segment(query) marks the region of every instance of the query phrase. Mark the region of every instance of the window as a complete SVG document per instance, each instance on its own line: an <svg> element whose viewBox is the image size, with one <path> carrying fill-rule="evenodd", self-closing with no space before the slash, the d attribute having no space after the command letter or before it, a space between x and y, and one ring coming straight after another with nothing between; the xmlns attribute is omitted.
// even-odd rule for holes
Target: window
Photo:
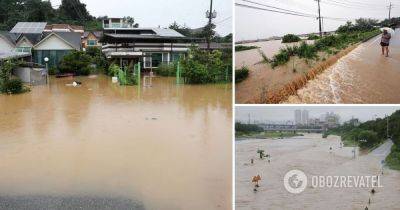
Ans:
<svg viewBox="0 0 400 210"><path fill-rule="evenodd" d="M163 61L163 53L145 53L144 62L144 68L157 68Z"/></svg>
<svg viewBox="0 0 400 210"><path fill-rule="evenodd" d="M183 54L174 52L174 53L171 54L171 62L179 61L180 58L183 57Z"/></svg>
<svg viewBox="0 0 400 210"><path fill-rule="evenodd" d="M162 53L162 62L165 63L169 63L170 61L169 53Z"/></svg>
<svg viewBox="0 0 400 210"><path fill-rule="evenodd" d="M16 52L31 53L31 47L17 47L16 50Z"/></svg>
<svg viewBox="0 0 400 210"><path fill-rule="evenodd" d="M152 65L153 69L154 67L158 67L162 62L162 53L152 53Z"/></svg>
<svg viewBox="0 0 400 210"><path fill-rule="evenodd" d="M87 46L97 46L97 40L87 40Z"/></svg>

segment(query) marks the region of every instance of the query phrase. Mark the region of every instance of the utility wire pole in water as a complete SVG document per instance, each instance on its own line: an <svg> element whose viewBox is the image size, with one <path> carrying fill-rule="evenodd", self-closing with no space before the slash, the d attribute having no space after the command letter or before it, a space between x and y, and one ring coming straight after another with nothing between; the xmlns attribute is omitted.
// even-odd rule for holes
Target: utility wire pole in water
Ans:
<svg viewBox="0 0 400 210"><path fill-rule="evenodd" d="M321 38L322 36L322 24L321 13L320 4L320 0L316 0L318 3L318 13L319 27L319 32Z"/></svg>

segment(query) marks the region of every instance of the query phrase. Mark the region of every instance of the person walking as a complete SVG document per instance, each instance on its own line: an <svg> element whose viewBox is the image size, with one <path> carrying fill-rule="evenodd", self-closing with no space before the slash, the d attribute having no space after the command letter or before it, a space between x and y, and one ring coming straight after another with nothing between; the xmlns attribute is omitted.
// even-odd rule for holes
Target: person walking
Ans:
<svg viewBox="0 0 400 210"><path fill-rule="evenodd" d="M387 31L389 30L384 29L382 34L381 41L380 46L381 44L382 50L382 55L385 55L387 58L389 55L389 47L391 36L391 34Z"/></svg>

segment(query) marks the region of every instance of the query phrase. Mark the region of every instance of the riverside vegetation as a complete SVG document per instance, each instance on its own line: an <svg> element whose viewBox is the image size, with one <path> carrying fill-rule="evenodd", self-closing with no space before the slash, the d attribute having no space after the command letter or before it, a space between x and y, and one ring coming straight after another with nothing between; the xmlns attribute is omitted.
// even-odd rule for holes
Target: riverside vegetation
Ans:
<svg viewBox="0 0 400 210"><path fill-rule="evenodd" d="M238 139L245 139L243 138L251 139L255 139L286 138L298 136L302 136L302 134L300 134L294 131L295 132L291 132L271 131L266 131L261 127L257 125L253 124L245 124L239 122L235 123L235 137Z"/></svg>
<svg viewBox="0 0 400 210"><path fill-rule="evenodd" d="M279 103L286 100L291 95L296 94L298 90L306 85L308 81L315 78L327 68L335 63L339 59L354 49L359 43L364 42L376 36L381 32L378 28L379 24L376 20L368 19L358 19L354 25L350 22L342 26L340 26L334 35L328 35L315 40L313 44L308 44L304 41L298 44L284 47L276 54L272 58L268 58L261 50L259 51L262 58L261 62L271 66L272 70L274 70L282 66L283 69L291 69L292 72L298 74L293 74L293 78L285 84L275 88L274 90L265 90L257 97L253 99L253 103ZM289 39L295 39L291 34ZM310 37L310 39L315 39L315 37ZM301 75L298 68L300 68Z"/></svg>
<svg viewBox="0 0 400 210"><path fill-rule="evenodd" d="M185 84L196 84L219 83L228 83L232 81L232 60L231 56L232 54L231 50L214 50L211 52L203 50L198 49L196 46L192 46L186 56L182 56L179 61L168 64L161 64L155 71L158 75L163 76L176 76L177 69L179 63L181 70L181 75L183 79Z"/></svg>
<svg viewBox="0 0 400 210"><path fill-rule="evenodd" d="M345 123L341 126L337 128L328 130L324 135L336 135L341 136L343 141L346 146L360 146L360 148L366 150L370 150L378 146L384 142L388 138L387 133L387 123L389 120L389 138L391 138L394 143L392 150L388 157L386 159L386 163L389 167L393 169L400 170L400 109L390 116L383 118L379 118L375 120L368 121L357 126L351 123Z"/></svg>

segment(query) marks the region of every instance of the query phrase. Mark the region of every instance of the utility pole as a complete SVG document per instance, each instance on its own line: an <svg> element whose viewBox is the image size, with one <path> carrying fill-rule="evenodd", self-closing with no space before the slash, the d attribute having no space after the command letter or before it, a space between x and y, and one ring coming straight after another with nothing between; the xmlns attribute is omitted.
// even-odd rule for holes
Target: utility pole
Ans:
<svg viewBox="0 0 400 210"><path fill-rule="evenodd" d="M389 116L387 116L387 139L389 139Z"/></svg>
<svg viewBox="0 0 400 210"><path fill-rule="evenodd" d="M390 23L391 17L391 11L393 7L393 5L390 1L390 5L388 6L389 12L389 17L388 15L389 21Z"/></svg>
<svg viewBox="0 0 400 210"><path fill-rule="evenodd" d="M209 20L208 21L208 27L210 27L209 30L210 30L210 34L208 34L207 41L207 50L210 50L211 34L212 26L211 28L212 24L212 19L216 18L216 13L217 12L213 11L213 0L210 0L210 9L211 10L207 11L206 15Z"/></svg>
<svg viewBox="0 0 400 210"><path fill-rule="evenodd" d="M316 0L318 3L318 13L319 27L319 32L321 38L322 36L322 26L321 11L320 4L320 0Z"/></svg>

